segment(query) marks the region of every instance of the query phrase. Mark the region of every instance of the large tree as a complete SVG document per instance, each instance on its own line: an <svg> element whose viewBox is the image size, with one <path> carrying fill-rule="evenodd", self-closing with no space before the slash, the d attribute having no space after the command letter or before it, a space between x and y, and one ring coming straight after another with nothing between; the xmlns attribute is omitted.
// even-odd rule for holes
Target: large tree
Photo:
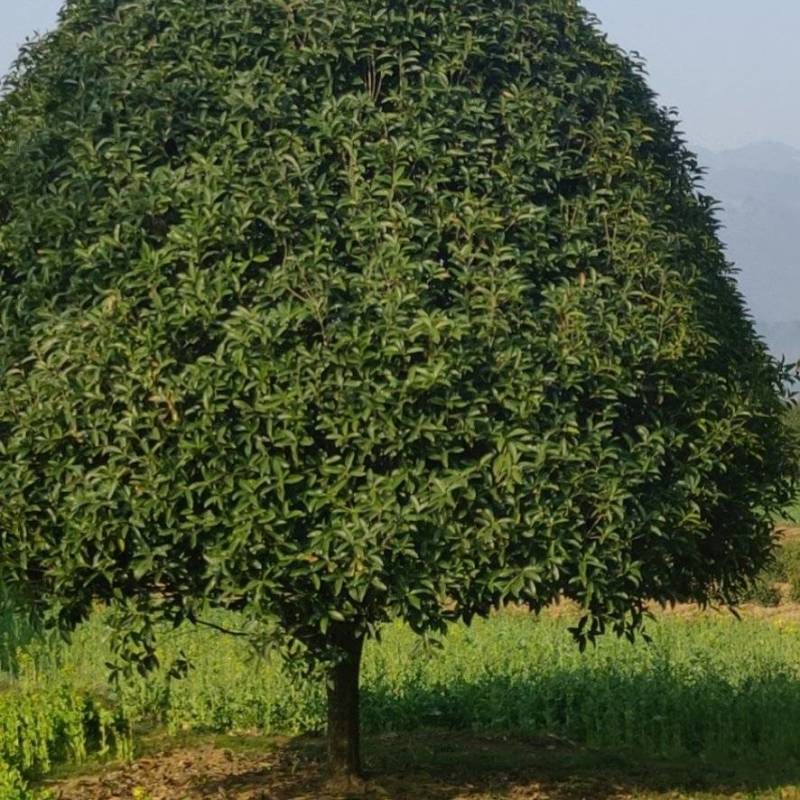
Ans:
<svg viewBox="0 0 800 800"><path fill-rule="evenodd" d="M294 657L328 666L330 758L335 774L358 773L358 669L362 642L397 617L423 633L515 601L537 610L560 597L572 598L586 614L575 634L585 640L609 628L631 635L641 626L647 601L731 601L771 554L771 514L789 498L797 449L782 423L782 370L756 337L720 245L712 201L697 193L699 171L668 114L658 109L637 64L607 42L574 0L68 0L56 31L24 49L0 106L0 576L62 630L78 625L98 601L116 608L123 656L151 667L159 622L199 621L213 606L241 611L243 630L279 640Z"/></svg>

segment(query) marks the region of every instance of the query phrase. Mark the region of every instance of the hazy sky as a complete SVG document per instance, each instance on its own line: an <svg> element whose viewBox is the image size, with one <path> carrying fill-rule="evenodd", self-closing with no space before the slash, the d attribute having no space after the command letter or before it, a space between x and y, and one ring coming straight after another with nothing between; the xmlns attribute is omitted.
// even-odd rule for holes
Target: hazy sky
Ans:
<svg viewBox="0 0 800 800"><path fill-rule="evenodd" d="M690 143L719 150L761 140L776 140L800 148L800 104L797 100L800 87L800 0L584 0L584 5L599 17L609 38L629 50L638 50L647 60L651 86L660 93L663 104L677 107Z"/></svg>
<svg viewBox="0 0 800 800"><path fill-rule="evenodd" d="M716 149L729 148L760 140L778 140L800 148L800 104L797 100L800 83L800 47L797 42L800 31L800 0L607 0L584 0L584 4L599 16L612 41L641 53L647 59L651 86L659 93L664 104L678 107L690 144ZM19 45L33 30L45 30L54 23L61 0L0 0L0 71L5 71Z"/></svg>
<svg viewBox="0 0 800 800"><path fill-rule="evenodd" d="M54 25L58 11L62 4L62 0L0 0L0 71L5 73L11 61L15 58L18 47L33 31L43 32Z"/></svg>

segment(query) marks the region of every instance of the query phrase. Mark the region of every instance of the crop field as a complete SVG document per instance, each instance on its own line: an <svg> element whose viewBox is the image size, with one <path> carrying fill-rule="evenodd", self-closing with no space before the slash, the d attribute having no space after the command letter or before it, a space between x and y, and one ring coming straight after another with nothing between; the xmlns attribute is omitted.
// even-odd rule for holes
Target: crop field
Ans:
<svg viewBox="0 0 800 800"><path fill-rule="evenodd" d="M365 654L363 713L368 768L380 775L436 774L439 778L425 790L432 797L560 797L576 780L580 797L585 781L620 783L615 774L659 776L664 786L620 784L622 796L657 796L686 784L708 788L709 796L728 796L744 787L755 797L791 797L800 774L800 626L790 606L782 614L745 616L740 622L727 614L664 614L651 625L652 642L632 644L609 636L581 655L566 631L569 613L539 617L511 610L468 626L454 626L440 647L426 646L404 626L389 627L380 643L370 643ZM100 613L67 646L33 635L18 621L5 618L0 636L3 692L0 705L0 799L35 797L39 789L24 789L24 779L41 788L54 771L67 781L58 785L62 797L211 797L203 793L165 794L141 766L112 767L135 753L172 752L164 770L191 775L216 763L214 754L224 753L223 764L258 773L251 760L257 756L263 780L250 786L289 786L273 797L304 796L280 775L315 772L324 717L322 682L295 678L278 661L252 654L240 641L207 629L181 629L164 637L161 658L165 665L182 650L195 664L185 680L169 679L165 670L126 683L113 693L106 684L107 634ZM102 780L91 790L63 770L86 761L92 771L108 760L126 794L102 794ZM508 794L520 781L537 782L543 794ZM233 792L248 784L234 781L227 797L263 796ZM730 788L714 795L721 780Z"/></svg>
<svg viewBox="0 0 800 800"><path fill-rule="evenodd" d="M800 497L793 504L786 508L782 516L784 518L780 521L786 524L793 525L800 524Z"/></svg>

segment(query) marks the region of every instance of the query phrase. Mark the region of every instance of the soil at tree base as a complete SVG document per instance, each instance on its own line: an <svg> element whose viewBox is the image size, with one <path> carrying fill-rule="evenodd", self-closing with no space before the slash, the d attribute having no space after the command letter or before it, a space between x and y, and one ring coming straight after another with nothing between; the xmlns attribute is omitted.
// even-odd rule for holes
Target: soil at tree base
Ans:
<svg viewBox="0 0 800 800"><path fill-rule="evenodd" d="M96 776L66 780L54 788L58 800L209 800L340 800L348 797L381 798L396 800L484 800L490 798L536 799L593 797L618 798L632 797L627 790L617 789L600 775L592 782L563 780L547 787L532 777L503 773L467 778L455 774L437 777L423 773L383 776L373 781L367 780L362 791L343 792L330 787L325 778L324 766L321 761L286 751L267 753L239 753L210 744L195 747L181 748L142 758L129 765L117 767ZM488 745L477 743L476 748L486 750Z"/></svg>
<svg viewBox="0 0 800 800"><path fill-rule="evenodd" d="M756 766L750 772L701 764L637 760L590 751L554 738L529 739L481 736L443 731L428 731L411 737L387 735L369 738L367 766L374 778L357 791L332 791L325 777L323 740L311 737L280 741L253 735L245 747L242 738L231 738L232 746L225 746L224 738L179 742L124 765L110 765L93 775L74 777L47 784L58 800L345 800L357 797L367 800L691 800L800 800L800 780L773 778Z"/></svg>

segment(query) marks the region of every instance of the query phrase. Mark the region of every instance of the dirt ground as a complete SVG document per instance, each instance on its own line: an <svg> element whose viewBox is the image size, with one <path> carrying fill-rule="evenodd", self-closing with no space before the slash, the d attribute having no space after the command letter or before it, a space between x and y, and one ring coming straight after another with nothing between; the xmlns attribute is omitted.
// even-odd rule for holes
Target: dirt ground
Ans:
<svg viewBox="0 0 800 800"><path fill-rule="evenodd" d="M58 800L341 800L358 797L367 800L687 800L746 799L753 800L800 800L800 768L794 765L736 764L724 766L599 754L558 740L487 737L443 731L369 737L364 747L368 778L363 788L349 792L331 792L326 786L321 740L305 737L293 740L268 739L253 735L151 741L144 746L149 750L130 764L95 767L95 774L67 777L46 783Z"/></svg>
<svg viewBox="0 0 800 800"><path fill-rule="evenodd" d="M326 784L322 755L314 745L262 741L263 749L257 747L258 737L254 737L250 746L223 741L178 745L138 759L129 765L113 767L90 777L75 777L59 782L53 787L58 800L230 800L324 800L346 797L454 800L461 798L507 797L516 799L546 797L537 785L512 786L513 779L508 773L476 775L465 781L463 777L456 783L457 764L438 777L388 764L372 752L367 765L372 776L362 787L345 792L333 792ZM478 757L485 760L488 749L497 747L488 743L477 743ZM508 765L508 753L503 753L503 764ZM433 742L428 741L422 751L432 748ZM392 738L384 738L383 744L392 744Z"/></svg>

